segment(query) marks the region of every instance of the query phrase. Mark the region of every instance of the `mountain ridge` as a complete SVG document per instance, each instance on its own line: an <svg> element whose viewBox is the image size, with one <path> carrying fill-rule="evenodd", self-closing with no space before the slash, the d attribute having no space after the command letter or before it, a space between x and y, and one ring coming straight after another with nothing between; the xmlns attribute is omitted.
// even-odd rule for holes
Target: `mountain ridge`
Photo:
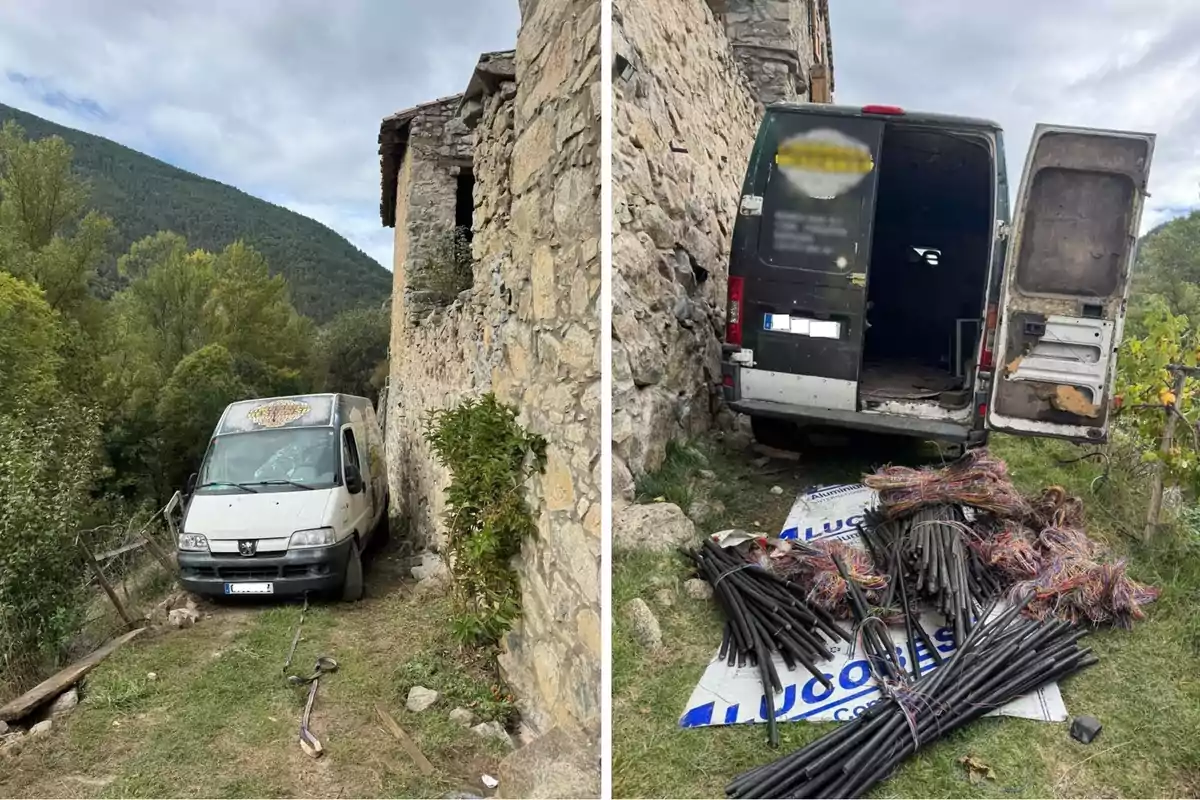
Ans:
<svg viewBox="0 0 1200 800"><path fill-rule="evenodd" d="M104 137L58 124L12 106L0 104L0 124L13 119L33 140L58 135L74 149L73 171L88 181L91 192L90 207L111 217L117 228L117 242L110 257L102 266L99 286L106 295L120 287L115 261L133 242L164 229L184 235L191 246L216 252L239 237L263 253L273 274L283 274L288 282L293 304L302 313L322 324L344 310L381 304L390 297L392 274L331 228L315 220L234 187L197 174Z"/></svg>

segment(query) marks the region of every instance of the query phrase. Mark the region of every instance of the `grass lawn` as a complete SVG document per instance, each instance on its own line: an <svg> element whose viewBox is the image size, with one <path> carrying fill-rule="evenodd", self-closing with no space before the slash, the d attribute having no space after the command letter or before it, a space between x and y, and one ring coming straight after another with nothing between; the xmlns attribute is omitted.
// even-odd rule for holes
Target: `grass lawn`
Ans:
<svg viewBox="0 0 1200 800"><path fill-rule="evenodd" d="M493 771L505 751L450 721L446 714L456 706L474 706L481 719L505 714L507 707L492 700L493 675L484 661L474 663L447 640L448 598L413 598L399 580L400 563L382 553L368 578L368 598L356 605L314 604L309 609L290 673L307 674L320 654L336 658L340 670L322 679L310 726L326 749L319 761L305 756L298 745L299 722L308 689L289 686L282 669L300 612L300 604L261 606L218 605L192 629L168 631L125 647L86 677L79 708L55 724L50 735L28 742L16 756L0 756L0 797L437 797L456 790L484 794L479 775ZM437 770L425 778L397 741L382 729L374 708L377 702L409 733ZM434 708L415 715L405 709L406 692L416 683L443 693Z"/></svg>
<svg viewBox="0 0 1200 800"><path fill-rule="evenodd" d="M1084 640L1100 655L1101 663L1061 684L1069 713L1096 715L1105 729L1089 747L1071 740L1066 726L1015 719L982 719L908 760L891 779L874 788L875 797L1194 797L1200 794L1200 619L1200 525L1185 520L1164 531L1151 547L1142 547L1121 531L1140 530L1145 498L1126 465L1114 464L1106 482L1104 462L1091 459L1061 465L1084 452L1064 443L996 438L991 450L1007 460L1018 484L1029 492L1057 482L1085 499L1090 532L1129 558L1132 576L1161 587L1162 596L1134 631L1098 631ZM832 729L836 724L790 723L781 726L781 750L769 751L763 724L683 730L677 724L692 689L720 642L721 621L714 603L690 600L680 589L690 572L679 555L616 553L613 580L613 791L618 797L723 797L725 784L740 771L771 761ZM727 452L718 445L704 442L673 450L663 471L639 484L642 502L665 498L686 508L699 500L709 504L709 518L700 526L701 534L732 527L776 533L797 493L810 486L854 479L864 470L887 459L885 453L848 450L807 453L790 468L781 461L757 469L748 454ZM662 653L647 653L634 642L620 609L634 597L642 597L658 615L666 645ZM958 760L967 754L992 767L996 778L972 785Z"/></svg>

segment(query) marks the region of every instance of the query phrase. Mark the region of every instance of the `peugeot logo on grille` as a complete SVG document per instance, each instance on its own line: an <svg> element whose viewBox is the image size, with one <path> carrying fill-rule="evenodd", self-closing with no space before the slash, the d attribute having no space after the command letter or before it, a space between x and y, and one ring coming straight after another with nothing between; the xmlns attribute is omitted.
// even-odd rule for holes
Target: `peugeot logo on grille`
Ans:
<svg viewBox="0 0 1200 800"><path fill-rule="evenodd" d="M239 553L243 556L253 556L256 552L257 542L254 540L240 540L238 544Z"/></svg>

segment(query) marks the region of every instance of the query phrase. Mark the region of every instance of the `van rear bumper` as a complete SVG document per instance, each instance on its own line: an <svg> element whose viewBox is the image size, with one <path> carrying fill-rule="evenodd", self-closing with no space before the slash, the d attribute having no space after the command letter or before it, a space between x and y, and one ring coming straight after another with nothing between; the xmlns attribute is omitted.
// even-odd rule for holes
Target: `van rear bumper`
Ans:
<svg viewBox="0 0 1200 800"><path fill-rule="evenodd" d="M351 538L341 542L325 547L290 550L285 553L244 557L234 554L215 555L205 552L177 552L181 585L189 591L204 596L224 595L226 583L268 582L273 584L273 596L297 596L306 592L319 593L334 591L341 588L350 551Z"/></svg>
<svg viewBox="0 0 1200 800"><path fill-rule="evenodd" d="M755 417L767 417L800 423L819 424L840 428L971 445L975 444L976 432L961 424L939 420L927 420L913 417L869 412L836 410L760 400L739 399L727 403L733 411Z"/></svg>

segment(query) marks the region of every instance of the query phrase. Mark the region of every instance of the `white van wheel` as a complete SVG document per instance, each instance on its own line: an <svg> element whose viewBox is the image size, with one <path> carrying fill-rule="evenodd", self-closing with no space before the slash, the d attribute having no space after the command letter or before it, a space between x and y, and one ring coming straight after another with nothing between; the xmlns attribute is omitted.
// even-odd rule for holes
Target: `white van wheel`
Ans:
<svg viewBox="0 0 1200 800"><path fill-rule="evenodd" d="M347 563L342 589L342 600L346 602L355 602L363 598L364 590L363 565L357 540L352 538L350 545L350 551Z"/></svg>

